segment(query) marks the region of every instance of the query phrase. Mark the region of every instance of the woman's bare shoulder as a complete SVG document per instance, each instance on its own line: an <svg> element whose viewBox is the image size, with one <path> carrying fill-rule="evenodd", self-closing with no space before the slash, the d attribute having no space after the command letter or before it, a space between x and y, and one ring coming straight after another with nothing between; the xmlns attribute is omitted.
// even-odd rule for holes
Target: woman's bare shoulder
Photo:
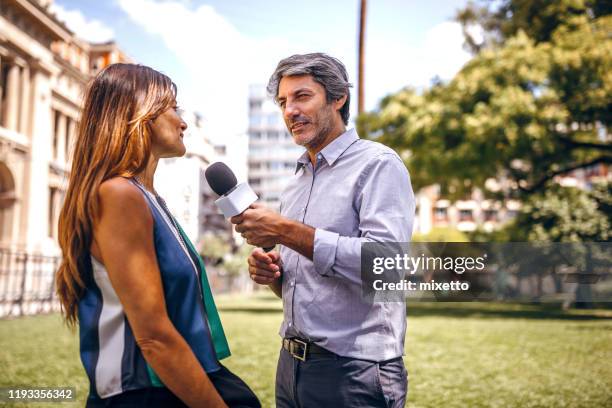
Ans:
<svg viewBox="0 0 612 408"><path fill-rule="evenodd" d="M127 179L123 177L113 177L101 183L98 192L98 197L103 211L108 210L114 212L116 210L122 213L123 217L128 216L141 215L146 215L151 216L145 198L139 188Z"/></svg>
<svg viewBox="0 0 612 408"><path fill-rule="evenodd" d="M137 195L141 196L139 189L131 182L127 178L123 177L113 177L102 182L99 187L98 194L102 196L111 196L124 195L126 196Z"/></svg>

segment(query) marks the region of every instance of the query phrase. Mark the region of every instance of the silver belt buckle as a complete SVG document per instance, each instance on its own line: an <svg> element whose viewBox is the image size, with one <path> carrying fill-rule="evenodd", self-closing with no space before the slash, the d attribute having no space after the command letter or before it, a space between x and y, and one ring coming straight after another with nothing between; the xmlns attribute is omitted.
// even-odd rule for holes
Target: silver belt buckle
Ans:
<svg viewBox="0 0 612 408"><path fill-rule="evenodd" d="M304 362L306 361L307 350L308 344L305 342L298 339L291 339L289 344L290 346L290 354L295 358ZM300 354L296 353L296 348L301 350L302 352Z"/></svg>

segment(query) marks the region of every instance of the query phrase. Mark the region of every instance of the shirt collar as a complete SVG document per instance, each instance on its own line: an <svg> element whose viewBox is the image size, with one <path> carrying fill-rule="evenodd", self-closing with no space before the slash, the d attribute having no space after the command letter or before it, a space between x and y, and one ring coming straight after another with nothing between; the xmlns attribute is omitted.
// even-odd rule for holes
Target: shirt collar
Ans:
<svg viewBox="0 0 612 408"><path fill-rule="evenodd" d="M359 137L355 129L351 128L339 136L321 150L319 154L325 159L329 166L332 166L337 160L353 143L359 139ZM300 169L300 168L308 163L310 159L306 150L297 161L295 173Z"/></svg>
<svg viewBox="0 0 612 408"><path fill-rule="evenodd" d="M296 166L294 174L296 173L304 166L310 161L308 153L308 151L305 151L298 159L296 163Z"/></svg>

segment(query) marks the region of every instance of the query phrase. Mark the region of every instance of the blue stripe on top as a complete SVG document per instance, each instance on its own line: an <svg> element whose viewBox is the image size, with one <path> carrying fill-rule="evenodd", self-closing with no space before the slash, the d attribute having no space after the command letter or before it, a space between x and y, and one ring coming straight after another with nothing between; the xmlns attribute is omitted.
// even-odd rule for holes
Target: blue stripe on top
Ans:
<svg viewBox="0 0 612 408"><path fill-rule="evenodd" d="M104 266L92 257L92 266L93 278L87 282L85 294L79 302L79 318L81 359L90 381L90 399L106 398L126 391L161 385L158 378L143 358L142 353L135 340L121 304L108 278L108 274ZM154 244L163 286L168 316L177 330L190 346L194 354L206 372L214 372L220 368L214 349L200 287L200 269L198 263L193 262L194 256L181 240L179 232L173 223L175 222L153 195L134 182L142 191L154 219Z"/></svg>

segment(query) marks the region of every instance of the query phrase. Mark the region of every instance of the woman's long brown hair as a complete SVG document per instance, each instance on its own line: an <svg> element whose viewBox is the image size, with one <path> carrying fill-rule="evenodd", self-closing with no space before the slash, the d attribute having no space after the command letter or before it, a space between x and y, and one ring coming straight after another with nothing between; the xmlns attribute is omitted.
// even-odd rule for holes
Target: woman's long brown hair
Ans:
<svg viewBox="0 0 612 408"><path fill-rule="evenodd" d="M176 87L168 77L146 66L131 64L114 64L107 67L95 76L86 89L83 106L72 156L72 164L67 192L59 219L59 242L62 252L62 260L56 275L56 288L65 320L69 327L74 327L78 320L78 302L84 292L86 279L92 274L89 260L93 222L98 214L98 202L97 195L100 184L106 180L116 176L133 177L145 169L151 153L151 135L148 123L169 108L175 103Z"/></svg>

